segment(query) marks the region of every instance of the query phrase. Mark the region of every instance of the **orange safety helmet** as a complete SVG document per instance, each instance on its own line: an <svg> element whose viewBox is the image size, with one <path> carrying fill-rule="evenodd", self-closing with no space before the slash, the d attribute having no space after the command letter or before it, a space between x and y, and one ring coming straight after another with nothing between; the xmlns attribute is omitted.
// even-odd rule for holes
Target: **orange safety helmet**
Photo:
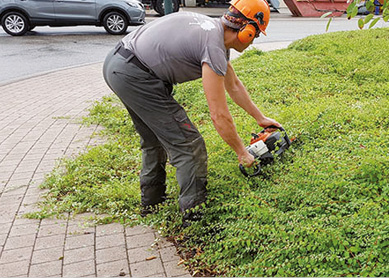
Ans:
<svg viewBox="0 0 389 278"><path fill-rule="evenodd" d="M251 41L259 31L265 35L266 35L266 29L269 22L270 16L270 9L269 5L266 0L233 0L229 3L235 8L249 20L249 23L243 26L240 30L238 34L238 38L241 42L246 43Z"/></svg>

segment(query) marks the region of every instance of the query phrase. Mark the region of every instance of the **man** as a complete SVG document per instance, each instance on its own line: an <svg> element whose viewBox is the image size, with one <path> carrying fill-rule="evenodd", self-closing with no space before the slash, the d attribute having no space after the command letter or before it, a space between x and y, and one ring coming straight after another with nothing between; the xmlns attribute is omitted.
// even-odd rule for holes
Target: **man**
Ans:
<svg viewBox="0 0 389 278"><path fill-rule="evenodd" d="M226 102L225 89L235 102L254 118L261 127L267 127L271 125L280 126L278 122L263 115L250 98L245 88L235 73L229 59L229 50L234 49L241 52L247 48L260 33L264 34L270 17L270 10L266 0L233 0L229 9L220 19L214 19L200 14L183 12L167 15L140 28L123 38L116 48L109 53L104 64L104 77L108 85L118 96L126 107L141 138L142 160L142 168L140 176L141 200L145 213L151 212L149 209L165 200L166 178L165 166L168 156L171 164L177 169L176 174L180 189L179 203L181 212L184 213L184 224L195 216L189 210L204 202L206 198L207 170L207 155L204 141L197 129L188 118L185 111L174 99L171 94L173 85L202 77L203 87L213 123L220 136L236 152L239 162L249 168L254 162L254 157L249 154L237 132Z"/></svg>

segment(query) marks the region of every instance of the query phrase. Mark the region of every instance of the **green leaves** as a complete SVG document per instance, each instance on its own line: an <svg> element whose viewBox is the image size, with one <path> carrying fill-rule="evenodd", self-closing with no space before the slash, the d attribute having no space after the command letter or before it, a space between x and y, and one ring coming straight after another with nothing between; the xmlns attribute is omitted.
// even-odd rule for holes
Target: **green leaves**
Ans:
<svg viewBox="0 0 389 278"><path fill-rule="evenodd" d="M354 17L358 14L358 10L357 1L352 1L354 2L351 2L346 11L348 16L348 19L350 19Z"/></svg>
<svg viewBox="0 0 389 278"><path fill-rule="evenodd" d="M333 14L332 10L331 12L328 12L322 15L321 18L325 18ZM333 18L331 17L328 21L326 27L326 32L328 31L330 24Z"/></svg>
<svg viewBox="0 0 389 278"><path fill-rule="evenodd" d="M364 20L364 24L366 24L375 16L372 14L370 14L366 16Z"/></svg>
<svg viewBox="0 0 389 278"><path fill-rule="evenodd" d="M386 22L388 22L389 18L389 1L385 0L387 1L384 1L383 10L383 15L382 13L383 19Z"/></svg>
<svg viewBox="0 0 389 278"><path fill-rule="evenodd" d="M364 18L365 19L361 18L358 20L358 28L363 29L366 24L370 22L373 18L376 6L375 4L375 0L368 0L364 2L367 10L371 13ZM385 0L383 5L382 6L382 16L379 16L374 19L369 25L369 29L374 27L379 20L382 19L386 22L389 20L389 4L388 6L389 1ZM358 13L358 6L361 1L359 0L353 0L348 7L346 11L348 18L349 19L354 18ZM327 31L328 29L328 22L327 24Z"/></svg>
<svg viewBox="0 0 389 278"><path fill-rule="evenodd" d="M369 1L371 0L365 2L366 6L366 9L370 12L374 12L375 7L374 2L375 1Z"/></svg>
<svg viewBox="0 0 389 278"><path fill-rule="evenodd" d="M361 17L358 21L358 27L361 29L363 29L364 25L365 24L363 19Z"/></svg>
<svg viewBox="0 0 389 278"><path fill-rule="evenodd" d="M330 18L326 26L326 33L328 31L330 24L331 23L333 18Z"/></svg>
<svg viewBox="0 0 389 278"><path fill-rule="evenodd" d="M376 18L370 23L369 28L369 29L375 26L375 25L380 19L381 18Z"/></svg>
<svg viewBox="0 0 389 278"><path fill-rule="evenodd" d="M373 18L375 16L372 14L368 14L364 19L362 18L361 17L358 21L358 27L361 29L363 29L364 25L368 24L372 19L373 19L373 21L370 23L369 28L370 29L375 26L375 24L381 19L378 17L374 19Z"/></svg>

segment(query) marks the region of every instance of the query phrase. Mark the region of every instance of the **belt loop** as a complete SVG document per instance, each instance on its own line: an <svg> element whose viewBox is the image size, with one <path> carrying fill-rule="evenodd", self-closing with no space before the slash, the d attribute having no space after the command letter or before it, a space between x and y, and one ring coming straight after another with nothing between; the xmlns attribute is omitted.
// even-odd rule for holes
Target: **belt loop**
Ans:
<svg viewBox="0 0 389 278"><path fill-rule="evenodd" d="M120 48L123 46L122 41L121 41L115 46L115 50L113 54L114 55L116 55Z"/></svg>
<svg viewBox="0 0 389 278"><path fill-rule="evenodd" d="M135 56L132 52L126 60L126 63L129 63Z"/></svg>

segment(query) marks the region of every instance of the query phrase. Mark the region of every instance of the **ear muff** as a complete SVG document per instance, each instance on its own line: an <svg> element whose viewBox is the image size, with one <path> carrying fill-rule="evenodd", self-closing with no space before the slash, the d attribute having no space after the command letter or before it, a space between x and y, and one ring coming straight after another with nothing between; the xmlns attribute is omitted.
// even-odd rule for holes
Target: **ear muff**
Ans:
<svg viewBox="0 0 389 278"><path fill-rule="evenodd" d="M255 37L257 30L255 22L254 23L249 22L249 23L245 25L240 29L238 33L238 37L239 41L243 43L247 43L253 40Z"/></svg>
<svg viewBox="0 0 389 278"><path fill-rule="evenodd" d="M266 29L268 25L270 17L270 8L268 0L232 0L230 3L234 8L240 12L243 16L249 20L256 22L257 26L262 34L266 35Z"/></svg>

